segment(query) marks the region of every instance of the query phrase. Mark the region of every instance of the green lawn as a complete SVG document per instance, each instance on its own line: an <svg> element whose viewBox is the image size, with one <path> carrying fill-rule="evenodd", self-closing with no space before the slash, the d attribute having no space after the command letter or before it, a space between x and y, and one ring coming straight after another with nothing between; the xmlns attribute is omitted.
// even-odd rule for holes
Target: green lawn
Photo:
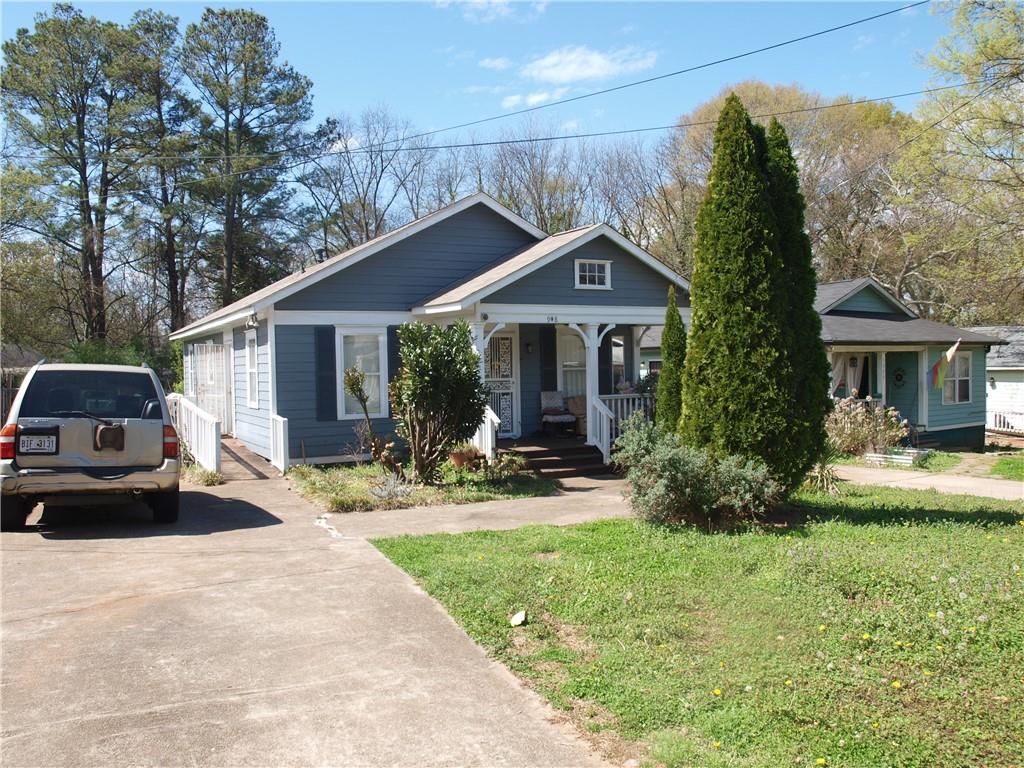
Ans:
<svg viewBox="0 0 1024 768"><path fill-rule="evenodd" d="M565 528L533 526L513 531L384 539L374 543L440 600L466 631L585 729L645 750L649 760L671 766L775 766L827 764L837 766L1020 766L1024 747L1024 513L1023 505L980 498L850 486L837 498L801 494L786 520L741 533L706 534L692 529L662 530L628 520L611 520ZM524 607L530 616L527 626L511 629L508 617Z"/></svg>
<svg viewBox="0 0 1024 768"><path fill-rule="evenodd" d="M1000 457L993 466L990 473L1007 479L1024 481L1024 456Z"/></svg>
<svg viewBox="0 0 1024 768"><path fill-rule="evenodd" d="M482 474L454 468L446 465L441 484L434 486L410 485L404 495L387 495L373 492L383 478L379 465L335 465L331 466L301 466L291 469L288 474L298 492L329 512L346 512L401 508L448 503L467 503L551 495L561 487L559 481L527 473L516 475L506 480L487 481Z"/></svg>

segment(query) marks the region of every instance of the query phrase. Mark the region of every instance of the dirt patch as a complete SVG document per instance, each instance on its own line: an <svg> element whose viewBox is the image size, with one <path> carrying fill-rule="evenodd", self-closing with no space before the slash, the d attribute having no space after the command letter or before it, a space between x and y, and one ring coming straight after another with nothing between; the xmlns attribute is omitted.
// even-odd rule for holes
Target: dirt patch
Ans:
<svg viewBox="0 0 1024 768"><path fill-rule="evenodd" d="M648 751L647 746L643 743L626 740L614 730L618 720L609 711L597 704L580 700L574 700L570 709L561 712L554 718L556 722L571 724L579 733L583 739L610 762L616 765L624 765L628 760L642 763Z"/></svg>
<svg viewBox="0 0 1024 768"><path fill-rule="evenodd" d="M555 551L550 552L539 552L533 553L532 557L537 560L546 561L555 560L561 558L561 552Z"/></svg>
<svg viewBox="0 0 1024 768"><path fill-rule="evenodd" d="M545 612L542 616L543 622L553 631L561 645L578 654L585 660L591 660L597 657L597 649L594 643L576 626L563 622L555 616Z"/></svg>

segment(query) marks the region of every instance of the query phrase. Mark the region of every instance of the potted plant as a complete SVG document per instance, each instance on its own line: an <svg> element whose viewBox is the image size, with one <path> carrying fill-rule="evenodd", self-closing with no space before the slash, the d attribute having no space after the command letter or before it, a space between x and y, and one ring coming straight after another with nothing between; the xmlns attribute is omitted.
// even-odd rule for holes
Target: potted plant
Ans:
<svg viewBox="0 0 1024 768"><path fill-rule="evenodd" d="M468 465L472 465L478 458L478 450L472 443L459 443L450 449L448 456L450 462L457 468L461 468Z"/></svg>

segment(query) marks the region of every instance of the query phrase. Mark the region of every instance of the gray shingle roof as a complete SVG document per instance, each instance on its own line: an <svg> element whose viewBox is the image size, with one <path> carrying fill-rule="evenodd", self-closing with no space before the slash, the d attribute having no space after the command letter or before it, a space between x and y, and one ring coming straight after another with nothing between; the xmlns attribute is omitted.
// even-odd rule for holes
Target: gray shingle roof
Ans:
<svg viewBox="0 0 1024 768"><path fill-rule="evenodd" d="M815 310L819 312L838 301L845 296L852 293L870 281L867 277L847 280L819 283L817 289L814 305Z"/></svg>
<svg viewBox="0 0 1024 768"><path fill-rule="evenodd" d="M961 339L964 344L986 344L995 345L1005 343L1000 338L954 327L919 318L912 318L902 314L884 314L853 312L834 312L822 316L822 337L826 344L845 344L858 343L873 344L910 345L926 343L951 344Z"/></svg>
<svg viewBox="0 0 1024 768"><path fill-rule="evenodd" d="M1007 344L993 347L987 356L986 361L988 368L1013 368L1024 369L1024 326L977 326L970 329L972 331L1002 338Z"/></svg>

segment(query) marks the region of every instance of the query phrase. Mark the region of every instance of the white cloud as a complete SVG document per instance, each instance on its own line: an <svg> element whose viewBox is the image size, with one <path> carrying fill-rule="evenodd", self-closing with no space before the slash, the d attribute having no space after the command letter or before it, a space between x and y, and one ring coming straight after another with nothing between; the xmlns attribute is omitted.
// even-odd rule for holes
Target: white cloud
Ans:
<svg viewBox="0 0 1024 768"><path fill-rule="evenodd" d="M501 57L497 57L495 58L485 58L479 61L478 65L483 68L500 71L510 68L513 64L513 62L507 58Z"/></svg>
<svg viewBox="0 0 1024 768"><path fill-rule="evenodd" d="M501 102L502 109L514 109L521 106L530 107L534 107L547 102L557 100L563 97L569 90L566 86L548 91L533 92L525 94L515 94L504 97Z"/></svg>
<svg viewBox="0 0 1024 768"><path fill-rule="evenodd" d="M503 20L510 20L527 22L532 21L544 13L548 4L547 0L538 0L534 2L513 2L513 0L435 0L435 5L440 8L459 8L464 19L470 23L485 24Z"/></svg>
<svg viewBox="0 0 1024 768"><path fill-rule="evenodd" d="M514 94L503 98L501 102L501 107L504 109L512 109L518 106L522 102L524 97L520 94Z"/></svg>
<svg viewBox="0 0 1024 768"><path fill-rule="evenodd" d="M579 131L580 125L579 121L575 119L570 119L572 120L567 121L560 126L562 131L569 133L574 133Z"/></svg>
<svg viewBox="0 0 1024 768"><path fill-rule="evenodd" d="M646 51L632 46L604 52L591 49L585 46L564 46L530 62L521 69L521 74L525 77L539 81L559 84L613 78L621 75L649 69L656 63L657 54L653 51Z"/></svg>
<svg viewBox="0 0 1024 768"><path fill-rule="evenodd" d="M872 35L859 35L855 41L852 49L855 51L861 50L873 44L876 38Z"/></svg>

